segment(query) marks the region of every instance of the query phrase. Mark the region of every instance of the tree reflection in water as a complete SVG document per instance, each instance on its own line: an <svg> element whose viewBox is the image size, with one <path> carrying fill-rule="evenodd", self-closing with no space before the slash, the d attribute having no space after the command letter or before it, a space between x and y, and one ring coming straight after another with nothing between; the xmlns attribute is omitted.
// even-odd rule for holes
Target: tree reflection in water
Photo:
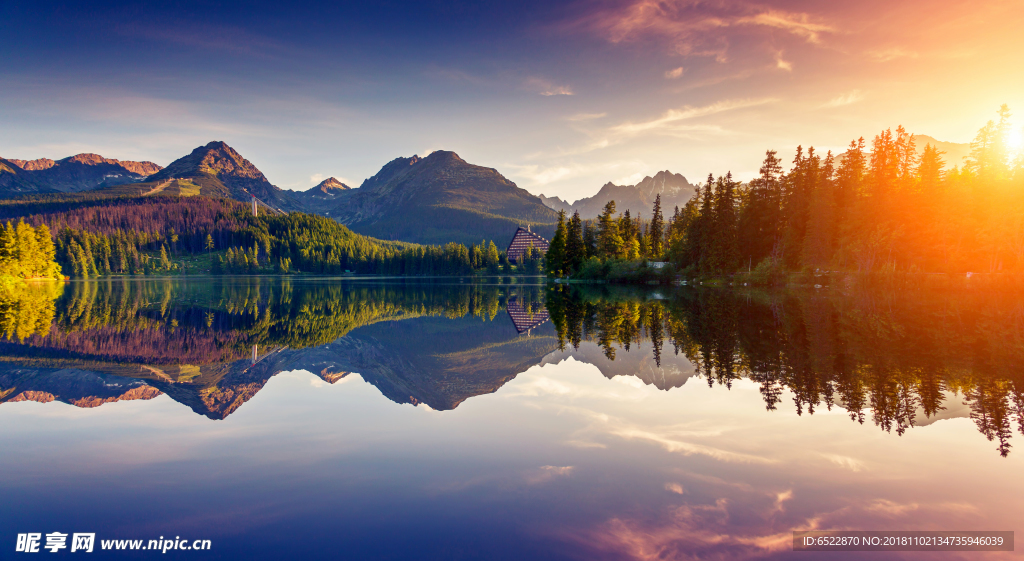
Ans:
<svg viewBox="0 0 1024 561"><path fill-rule="evenodd" d="M624 373L647 379L622 356L638 352L666 372L666 353L685 356L702 380L730 388L739 378L756 382L768 410L779 409L788 390L798 415L841 406L859 424L869 419L887 432L900 433L966 406L979 430L1007 456L1013 432L1024 432L1024 298L1004 294L855 291L773 292L683 289L658 292L602 286L550 287L483 284L372 283L279 279L242 278L215 280L112 280L7 288L0 297L0 401L55 400L91 406L118 399L150 398L163 392L212 418L225 418L259 391L270 377L281 371L305 369L332 383L354 370L394 401L450 410L467 398L493 392L531 366L573 354L584 361L583 342L599 346L605 364L618 358ZM678 376L657 386L668 391L686 381Z"/></svg>
<svg viewBox="0 0 1024 561"><path fill-rule="evenodd" d="M757 382L768 411L780 407L784 390L791 391L797 414L813 414L816 408L842 406L856 423L864 423L868 414L877 427L900 434L946 409L953 399L962 399L979 430L1006 456L1010 452L1013 429L1024 433L1024 300L1016 296L987 293L938 294L925 291L897 294L865 290L851 294L791 292L772 293L725 290L677 290L667 299L649 299L651 293L606 289L560 287L549 291L547 303L561 346L578 349L583 340L598 343L609 360L639 341L650 341L657 362L666 344L676 353L684 354L707 384L728 386L741 377Z"/></svg>

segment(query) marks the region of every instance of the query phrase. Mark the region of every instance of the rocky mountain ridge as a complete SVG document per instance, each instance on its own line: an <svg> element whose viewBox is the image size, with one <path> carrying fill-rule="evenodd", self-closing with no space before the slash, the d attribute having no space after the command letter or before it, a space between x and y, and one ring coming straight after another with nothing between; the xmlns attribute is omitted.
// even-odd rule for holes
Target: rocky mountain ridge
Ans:
<svg viewBox="0 0 1024 561"><path fill-rule="evenodd" d="M17 174L21 176L20 185L14 186L11 178L0 179L0 191L13 194L64 192L80 192L110 186L143 181L147 176L160 171L161 167L151 162L124 161L106 158L96 154L84 153L58 160L44 158L29 160L10 159L5 161L18 168Z"/></svg>
<svg viewBox="0 0 1024 561"><path fill-rule="evenodd" d="M56 161L46 158L41 158L33 160L27 160L9 159L14 163L26 171L40 171L68 163L79 163L87 165L98 165L102 164L119 165L131 173L144 177L157 173L162 167L150 161L131 161L106 158L97 154L87 153L83 153Z"/></svg>
<svg viewBox="0 0 1024 561"><path fill-rule="evenodd" d="M545 205L555 210L565 210L568 216L578 211L582 219L593 219L599 215L608 201L615 200L617 212L622 212L628 209L634 217L639 214L645 218L651 218L655 197L660 194L663 214L669 214L674 206L682 206L693 194L696 188L683 176L666 170L658 172L654 177L648 176L635 185L616 185L610 182L605 184L595 195L578 200L571 204L557 197L539 196Z"/></svg>

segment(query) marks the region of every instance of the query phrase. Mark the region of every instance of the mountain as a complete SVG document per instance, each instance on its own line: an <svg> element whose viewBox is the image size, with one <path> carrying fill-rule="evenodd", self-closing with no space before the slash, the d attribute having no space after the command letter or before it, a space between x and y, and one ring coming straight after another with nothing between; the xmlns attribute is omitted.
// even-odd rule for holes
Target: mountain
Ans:
<svg viewBox="0 0 1024 561"><path fill-rule="evenodd" d="M333 177L330 177L309 190L303 191L299 191L289 190L288 193L291 197L300 202L308 211L323 214L333 206L334 206L343 192L352 188Z"/></svg>
<svg viewBox="0 0 1024 561"><path fill-rule="evenodd" d="M54 191L40 186L29 179L27 172L11 161L0 158L0 196L14 196L35 193L49 193Z"/></svg>
<svg viewBox="0 0 1024 561"><path fill-rule="evenodd" d="M43 403L58 401L84 408L92 408L111 402L135 400L148 400L161 395L160 391L141 380L114 375L72 368L50 369L34 367L27 368L4 365L0 370L0 387L7 391L0 391L0 403L27 401L33 401Z"/></svg>
<svg viewBox="0 0 1024 561"><path fill-rule="evenodd" d="M964 163L964 158L970 155L970 143L957 143L941 141L926 135L915 135L915 142L916 152L920 155L927 144L931 144L940 151L945 152L942 157L945 162L945 169L950 170L953 166L963 167Z"/></svg>
<svg viewBox="0 0 1024 561"><path fill-rule="evenodd" d="M604 185L594 196L578 200L571 205L557 197L539 196L546 206L555 210L565 210L568 216L578 211L582 219L596 218L602 211L606 203L611 200L615 200L617 212L623 212L628 209L634 217L639 213L646 218L650 218L653 211L653 204L656 196L660 194L663 215L671 214L671 209L675 206L682 206L693 195L695 188L684 176L667 171L659 171L654 177L648 176L635 185L618 186L610 182Z"/></svg>
<svg viewBox="0 0 1024 561"><path fill-rule="evenodd" d="M271 184L263 174L254 165L225 143L221 141L215 141L195 149L188 155L176 160L160 171L146 178L141 194L154 194L158 192L167 192L167 187L171 187L185 194L232 198L243 201L250 201L250 193L267 205L284 210L301 210L302 205L287 192Z"/></svg>
<svg viewBox="0 0 1024 561"><path fill-rule="evenodd" d="M122 161L108 158L95 154L85 153L55 161L47 158L32 160L7 160L20 168L25 179L37 186L35 192L79 192L109 186L138 182L162 168L151 162Z"/></svg>
<svg viewBox="0 0 1024 561"><path fill-rule="evenodd" d="M149 161L126 161L106 158L97 154L83 153L71 157L56 161L46 158L42 158L34 160L22 160L14 159L10 160L26 171L39 171L70 164L95 165L116 165L122 167L130 173L143 177L151 175L161 170L161 166Z"/></svg>
<svg viewBox="0 0 1024 561"><path fill-rule="evenodd" d="M549 238L553 235L556 214L537 197L520 188L493 169L467 163L454 152L436 151L426 157L398 158L388 163L374 176L364 181L359 188L338 192L336 205L321 209L324 214L336 219L356 232L378 238L422 243L441 244L449 242L478 243L483 239L493 240L500 246L508 243L518 226L530 224L535 232Z"/></svg>

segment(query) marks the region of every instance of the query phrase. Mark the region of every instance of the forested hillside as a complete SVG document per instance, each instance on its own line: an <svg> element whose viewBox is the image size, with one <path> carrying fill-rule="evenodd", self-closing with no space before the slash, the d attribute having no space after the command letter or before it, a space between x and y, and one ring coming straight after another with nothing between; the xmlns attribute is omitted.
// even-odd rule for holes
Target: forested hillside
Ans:
<svg viewBox="0 0 1024 561"><path fill-rule="evenodd" d="M330 218L302 213L253 216L248 205L231 200L202 197L151 196L82 200L48 198L6 202L0 206L0 217L25 217L27 223L53 233L57 263L62 264L65 274L78 277L92 277L113 274L143 274L176 272L183 256L208 256L210 273L302 273L338 274L343 272L430 275L472 274L477 268L495 272L511 270L502 253L492 242L473 246L451 243L441 246L427 246L391 241L384 241L357 234ZM520 266L521 271L539 271L541 265L535 261Z"/></svg>

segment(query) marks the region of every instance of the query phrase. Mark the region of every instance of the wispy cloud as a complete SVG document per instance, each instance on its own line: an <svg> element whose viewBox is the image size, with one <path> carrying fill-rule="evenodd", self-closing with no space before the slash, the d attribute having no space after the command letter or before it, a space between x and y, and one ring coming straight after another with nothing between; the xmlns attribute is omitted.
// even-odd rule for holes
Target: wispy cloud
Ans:
<svg viewBox="0 0 1024 561"><path fill-rule="evenodd" d="M603 118L607 116L607 113L601 112L603 113L585 113L577 114L567 117L566 120L573 122L590 121Z"/></svg>
<svg viewBox="0 0 1024 561"><path fill-rule="evenodd" d="M677 79L683 76L685 70L684 67L678 67L673 69L669 70L664 73L665 78L670 79Z"/></svg>
<svg viewBox="0 0 1024 561"><path fill-rule="evenodd" d="M525 480L527 484L534 485L548 482L557 477L562 477L571 475L574 470L574 466L559 466L545 465L526 474Z"/></svg>
<svg viewBox="0 0 1024 561"><path fill-rule="evenodd" d="M866 469L864 463L857 459L846 456L835 454L824 454L823 456L828 460L838 466L851 471L856 472L862 471Z"/></svg>
<svg viewBox="0 0 1024 561"><path fill-rule="evenodd" d="M852 91L834 98L822 105L823 108L831 108L840 107L853 104L862 101L865 97L864 93L859 90L854 90Z"/></svg>
<svg viewBox="0 0 1024 561"><path fill-rule="evenodd" d="M674 127L682 122L719 113L758 106L776 102L775 98L761 98L763 99L725 100L700 107L685 106L679 109L672 109L668 110L658 117L647 121L625 123L612 127L608 130L613 134L626 135L633 135L643 133L654 132Z"/></svg>
<svg viewBox="0 0 1024 561"><path fill-rule="evenodd" d="M609 434L632 440L644 440L658 444L668 452L679 453L687 456L694 455L700 455L710 457L719 461L730 463L763 464L773 464L776 460L753 455L729 451L706 445L681 440L678 436L671 432L667 434L635 428L623 428L621 429L611 429Z"/></svg>
<svg viewBox="0 0 1024 561"><path fill-rule="evenodd" d="M918 53L898 47L893 47L884 49L867 51L867 55L879 62L886 62L902 58L906 58L915 59L919 57Z"/></svg>
<svg viewBox="0 0 1024 561"><path fill-rule="evenodd" d="M835 33L834 27L824 24L811 22L808 13L791 13L780 11L770 10L751 16L739 18L735 23L739 25L759 25L783 30L805 39L809 42L817 44L821 42L821 33Z"/></svg>
<svg viewBox="0 0 1024 561"><path fill-rule="evenodd" d="M217 51L268 59L277 59L298 54L298 50L294 47L268 37L256 34L242 28L228 25L177 21L158 23L131 23L117 26L114 31L125 36L211 51Z"/></svg>
<svg viewBox="0 0 1024 561"><path fill-rule="evenodd" d="M537 77L530 77L525 81L524 85L526 89L533 91L543 96L554 96L565 95L570 96L575 94L569 85L557 85L546 79Z"/></svg>
<svg viewBox="0 0 1024 561"><path fill-rule="evenodd" d="M667 42L672 52L685 56L712 56L719 61L725 61L731 41L730 34L739 33L738 29L759 30L780 30L812 44L821 44L823 35L838 32L834 26L816 20L809 13L767 9L761 5L739 0L724 0L716 2L705 2L697 0L634 0L623 6L589 14L570 23L568 27L585 28L612 43L651 40Z"/></svg>

